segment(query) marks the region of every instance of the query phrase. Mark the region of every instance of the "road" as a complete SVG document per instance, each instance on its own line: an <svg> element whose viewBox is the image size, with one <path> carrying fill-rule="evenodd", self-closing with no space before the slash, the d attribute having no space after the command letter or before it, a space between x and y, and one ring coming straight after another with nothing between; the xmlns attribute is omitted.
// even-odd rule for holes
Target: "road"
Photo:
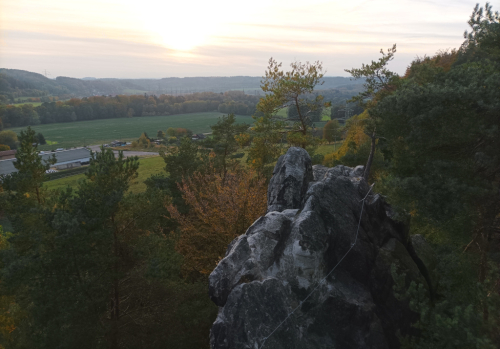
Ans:
<svg viewBox="0 0 500 349"><path fill-rule="evenodd" d="M123 154L125 158L133 156L137 156L141 157L148 156L157 156L160 154L157 152L151 152L131 151L123 151ZM90 146L87 148L91 150L94 152L99 152L101 147L100 145L92 145L94 146ZM118 155L118 151L114 150L113 151L116 157Z"/></svg>

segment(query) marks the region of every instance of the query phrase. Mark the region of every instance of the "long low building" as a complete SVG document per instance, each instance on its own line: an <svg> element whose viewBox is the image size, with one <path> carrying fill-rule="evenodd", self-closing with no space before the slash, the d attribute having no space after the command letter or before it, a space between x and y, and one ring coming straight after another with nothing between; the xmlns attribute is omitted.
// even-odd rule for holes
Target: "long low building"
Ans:
<svg viewBox="0 0 500 349"><path fill-rule="evenodd" d="M89 163L90 159L90 151L85 148L78 148L74 149L52 152L40 153L42 160L49 160L52 156L53 153L56 158L56 164L51 166L57 169L62 169L74 167ZM18 171L14 166L15 158L14 159L0 160L0 175L7 175L13 173Z"/></svg>
<svg viewBox="0 0 500 349"><path fill-rule="evenodd" d="M15 158L16 150L9 150L5 151L0 151L0 160L12 159Z"/></svg>

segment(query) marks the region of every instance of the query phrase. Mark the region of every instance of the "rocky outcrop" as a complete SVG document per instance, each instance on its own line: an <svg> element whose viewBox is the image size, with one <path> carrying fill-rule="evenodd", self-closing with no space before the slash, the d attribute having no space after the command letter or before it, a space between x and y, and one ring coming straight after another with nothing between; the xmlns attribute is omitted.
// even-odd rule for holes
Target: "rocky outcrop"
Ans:
<svg viewBox="0 0 500 349"><path fill-rule="evenodd" d="M396 332L407 333L416 314L410 312L407 305L394 297L392 289L393 283L390 269L393 264L410 279L425 283L418 258L409 240L406 225L392 219L391 209L378 194L368 193L370 188L362 177L363 168L311 166L311 158L302 148L291 148L279 160L274 170L268 193L268 213L256 221L246 232L231 243L224 257L209 277L209 296L221 308L210 332L211 348L216 349L247 349L378 348L399 348ZM418 240L418 248L423 251L425 242ZM336 266L335 272L324 278ZM361 203L366 196L363 212Z"/></svg>

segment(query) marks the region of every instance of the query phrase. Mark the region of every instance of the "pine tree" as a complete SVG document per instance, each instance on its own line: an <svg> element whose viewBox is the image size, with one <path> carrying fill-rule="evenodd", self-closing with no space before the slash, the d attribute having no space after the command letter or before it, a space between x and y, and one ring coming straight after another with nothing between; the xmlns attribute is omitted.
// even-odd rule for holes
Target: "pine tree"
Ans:
<svg viewBox="0 0 500 349"><path fill-rule="evenodd" d="M236 124L236 120L234 114L228 114L230 115L220 117L216 124L211 126L212 132L212 138L210 144L216 156L215 161L215 166L221 168L221 172L224 177L228 167L231 163L230 159L230 155L238 149L238 143L235 137L245 132L248 128L248 124Z"/></svg>
<svg viewBox="0 0 500 349"><path fill-rule="evenodd" d="M135 237L132 223L137 218L126 213L126 207L134 203L125 199L130 181L137 176L138 158L124 159L121 152L116 160L111 150L102 148L100 153L93 153L85 181L81 182L75 193L69 188L55 197L50 197L36 206L23 199L24 195L17 196L13 203L16 209L8 212L14 226L13 236L8 240L12 248L1 253L6 266L3 271L2 282L11 293L18 295L24 309L29 309L28 324L20 325L20 330L29 341L38 348L51 348L55 347L74 348L100 347L105 342L110 349L118 348L119 326L123 313L120 303L123 299L123 278L134 265L127 242ZM25 165L20 167L21 174L29 166Z"/></svg>
<svg viewBox="0 0 500 349"><path fill-rule="evenodd" d="M42 133L38 133L36 136L36 137L38 144L43 145L47 144L46 143L45 137L44 137Z"/></svg>
<svg viewBox="0 0 500 349"><path fill-rule="evenodd" d="M467 328L469 338L489 332L490 338L495 339L498 347L499 304L495 304L493 296L498 293L498 262L493 257L499 251L496 242L500 237L500 203L499 196L500 160L500 120L499 116L500 94L500 16L491 12L491 7L487 4L486 11L476 6L469 22L473 32L465 35L466 39L459 51L439 52L433 57L415 60L407 71L406 77L392 93L379 101L369 112L380 120L379 129L385 138L384 155L389 164L387 177L383 180L381 188L394 206L412 215L412 230L423 231L436 241L447 243L440 257L445 260L452 257L458 260L466 258L473 275L465 279L464 267L454 272L455 280L447 274L448 283L455 282L458 286L449 293L448 302L468 291L468 297L461 298L472 306L466 311L473 312L471 318L483 318L481 322ZM448 330L457 331L463 330L458 320L451 320ZM430 337L443 335L435 329L425 334ZM448 262L444 270L451 274L454 263ZM456 302L456 310L462 305Z"/></svg>
<svg viewBox="0 0 500 349"><path fill-rule="evenodd" d="M346 69L344 70L349 73L356 79L365 77L364 91L350 100L352 102L357 102L363 107L368 109L368 117L365 124L365 132L371 139L371 149L366 164L363 176L367 182L370 175L371 167L375 156L376 144L379 135L377 131L377 126L380 121L380 116L376 117L375 114L370 112L371 108L375 106L377 102L389 95L395 90L400 80L397 74L387 69L387 65L394 57L396 50L396 43L393 47L388 49L386 54L381 48L380 52L382 56L377 62L373 61L368 65L362 64L362 67L358 69L354 68L350 70Z"/></svg>
<svg viewBox="0 0 500 349"><path fill-rule="evenodd" d="M323 138L330 143L335 140L336 140L339 135L340 126L337 120L331 120L327 122L323 128Z"/></svg>
<svg viewBox="0 0 500 349"><path fill-rule="evenodd" d="M27 197L33 196L40 205L43 199L41 186L46 179L46 172L52 164L56 164L56 159L54 153L49 160L43 161L37 150L37 145L35 133L29 126L26 131L21 131L19 138L19 147L16 153L16 160L13 165L18 171L7 177L4 182L4 188L13 195L23 195Z"/></svg>
<svg viewBox="0 0 500 349"><path fill-rule="evenodd" d="M312 134L312 122L320 117L322 106L329 107L331 103L324 103L322 95L317 95L313 100L307 99L307 95L312 94L315 87L322 84L323 68L321 62L308 63L292 62L290 72L281 70L282 65L271 58L261 87L266 94L259 102L257 106L258 116L256 116L256 129L260 128L257 123L262 119L262 127L270 122L275 124L271 127L263 127L286 136L288 143L293 146L299 146L309 151L311 156L318 144L317 140ZM291 108L287 122L277 114L282 108ZM286 128L288 121L292 123L291 128ZM274 137L266 137L270 140Z"/></svg>

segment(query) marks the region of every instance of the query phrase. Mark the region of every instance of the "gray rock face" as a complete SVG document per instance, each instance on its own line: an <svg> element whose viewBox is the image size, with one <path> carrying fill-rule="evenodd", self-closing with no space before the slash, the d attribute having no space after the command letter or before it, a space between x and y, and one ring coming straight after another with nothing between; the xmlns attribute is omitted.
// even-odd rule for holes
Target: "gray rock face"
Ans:
<svg viewBox="0 0 500 349"><path fill-rule="evenodd" d="M289 149L286 155L279 158L274 170L269 186L268 195L268 212L275 211L282 211L286 209L298 208L308 188L308 184L313 180L312 163L310 156L304 156L304 149L295 147Z"/></svg>
<svg viewBox="0 0 500 349"><path fill-rule="evenodd" d="M361 216L362 199L368 194L369 186L362 178L363 168L311 166L311 160L305 149L291 148L278 160L268 191L268 213L256 221L245 233L230 244L225 257L211 274L209 280L209 293L212 300L220 307L218 316L210 332L211 349L244 349L381 348L398 348L397 330L407 334L416 314L412 314L405 303L397 301L392 292L393 282L390 269L392 263L411 278L424 282L417 264L408 251L409 242L405 225L390 219L390 208L378 194L367 195ZM344 258L327 280L321 281L343 257ZM295 308L295 313L283 322ZM359 221L359 233L355 241ZM280 327L269 337L281 322Z"/></svg>

